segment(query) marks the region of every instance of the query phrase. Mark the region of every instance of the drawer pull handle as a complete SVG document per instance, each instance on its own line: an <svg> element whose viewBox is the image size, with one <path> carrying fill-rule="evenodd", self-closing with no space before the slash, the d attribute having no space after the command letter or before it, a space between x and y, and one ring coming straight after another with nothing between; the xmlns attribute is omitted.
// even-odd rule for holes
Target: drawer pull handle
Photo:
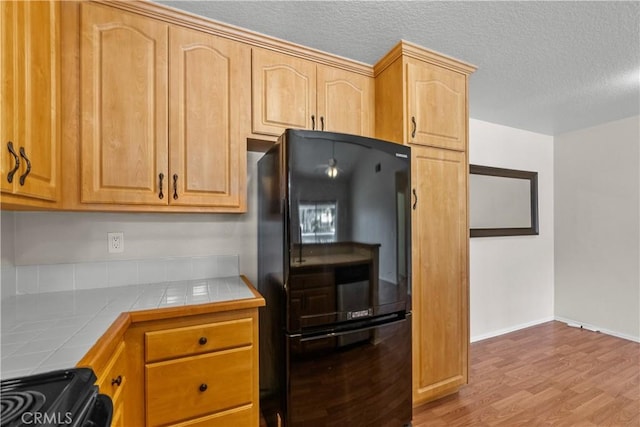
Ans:
<svg viewBox="0 0 640 427"><path fill-rule="evenodd" d="M201 337L199 340L199 344L202 345L206 345L208 341L206 337Z"/></svg>
<svg viewBox="0 0 640 427"><path fill-rule="evenodd" d="M115 385L120 386L122 383L122 377L123 376L119 375L114 379L112 379L111 384L113 386Z"/></svg>
<svg viewBox="0 0 640 427"><path fill-rule="evenodd" d="M199 387L200 392L205 392L208 388L207 384L202 383Z"/></svg>
<svg viewBox="0 0 640 427"><path fill-rule="evenodd" d="M165 174L161 173L159 175L159 196L158 194L159 199L163 199L164 198L163 189L163 183L164 175Z"/></svg>

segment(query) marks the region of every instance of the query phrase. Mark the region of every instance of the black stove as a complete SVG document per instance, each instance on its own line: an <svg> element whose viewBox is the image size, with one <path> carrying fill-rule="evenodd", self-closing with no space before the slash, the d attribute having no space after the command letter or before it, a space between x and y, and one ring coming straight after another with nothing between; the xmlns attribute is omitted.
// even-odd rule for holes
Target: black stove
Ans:
<svg viewBox="0 0 640 427"><path fill-rule="evenodd" d="M96 377L92 370L87 368L75 368L4 380L0 381L0 427L38 426L47 427L69 426L74 427L107 427L111 425L112 403L110 397L98 393L98 388L94 385Z"/></svg>

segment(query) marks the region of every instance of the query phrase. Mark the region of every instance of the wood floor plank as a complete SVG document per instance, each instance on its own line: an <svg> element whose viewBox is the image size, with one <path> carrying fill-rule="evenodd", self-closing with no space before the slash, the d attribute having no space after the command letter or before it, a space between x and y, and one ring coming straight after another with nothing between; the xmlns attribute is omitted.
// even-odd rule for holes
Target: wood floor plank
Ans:
<svg viewBox="0 0 640 427"><path fill-rule="evenodd" d="M565 323L553 321L497 337L473 343L470 352L471 362L469 383L454 395L414 408L413 427L454 426L553 426L562 427L617 426L640 426L640 343L630 341L584 329L568 327Z"/></svg>

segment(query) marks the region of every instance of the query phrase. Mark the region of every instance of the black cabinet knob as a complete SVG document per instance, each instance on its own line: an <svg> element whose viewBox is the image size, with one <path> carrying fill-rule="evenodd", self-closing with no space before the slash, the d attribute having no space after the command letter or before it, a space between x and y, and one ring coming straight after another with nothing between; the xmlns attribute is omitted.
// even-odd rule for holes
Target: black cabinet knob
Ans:
<svg viewBox="0 0 640 427"><path fill-rule="evenodd" d="M202 345L208 344L207 343L208 341L206 337L201 337L199 340L199 344Z"/></svg>
<svg viewBox="0 0 640 427"><path fill-rule="evenodd" d="M111 382L112 386L115 385L120 386L122 383L122 376L119 375L119 376L112 380Z"/></svg>
<svg viewBox="0 0 640 427"><path fill-rule="evenodd" d="M208 388L207 384L202 383L199 387L200 392L205 392Z"/></svg>

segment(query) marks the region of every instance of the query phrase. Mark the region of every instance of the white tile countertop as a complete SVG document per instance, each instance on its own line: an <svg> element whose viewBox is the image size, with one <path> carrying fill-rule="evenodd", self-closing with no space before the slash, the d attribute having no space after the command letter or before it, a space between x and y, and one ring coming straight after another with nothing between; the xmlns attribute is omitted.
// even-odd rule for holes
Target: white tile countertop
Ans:
<svg viewBox="0 0 640 427"><path fill-rule="evenodd" d="M254 294L240 276L104 288L67 291L12 296L1 302L0 376L3 379L74 367L122 312L212 303L254 298Z"/></svg>

